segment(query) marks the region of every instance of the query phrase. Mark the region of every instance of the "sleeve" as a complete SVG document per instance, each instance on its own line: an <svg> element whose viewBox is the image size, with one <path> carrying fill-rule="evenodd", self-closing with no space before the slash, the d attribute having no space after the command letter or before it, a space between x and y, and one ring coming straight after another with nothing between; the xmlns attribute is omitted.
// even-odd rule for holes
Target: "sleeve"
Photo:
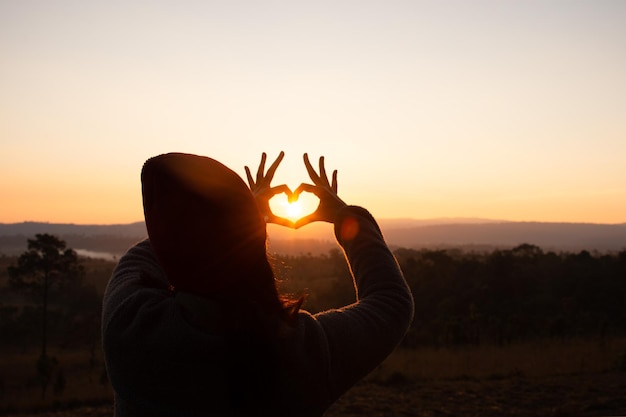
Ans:
<svg viewBox="0 0 626 417"><path fill-rule="evenodd" d="M412 295L396 260L385 242L381 231L371 214L361 207L349 206L341 211L335 224L335 235L343 249L351 270L357 294L357 301L353 304L340 309L320 313L314 316L323 328L328 344L330 359L330 387L333 400L339 397L355 383L381 363L397 346L404 336L413 318L414 305Z"/></svg>
<svg viewBox="0 0 626 417"><path fill-rule="evenodd" d="M144 240L131 248L122 256L107 285L103 299L103 330L105 334L113 318L129 308L129 304L137 304L135 298L141 298L145 301L152 300L160 300L167 298L169 285L168 279L159 264L151 248L149 240Z"/></svg>

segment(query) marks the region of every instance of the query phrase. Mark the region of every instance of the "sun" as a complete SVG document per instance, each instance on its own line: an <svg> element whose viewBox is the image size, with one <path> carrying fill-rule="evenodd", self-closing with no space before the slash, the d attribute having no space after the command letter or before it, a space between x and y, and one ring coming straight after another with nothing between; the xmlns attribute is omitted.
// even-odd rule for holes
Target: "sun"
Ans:
<svg viewBox="0 0 626 417"><path fill-rule="evenodd" d="M304 193L299 196L298 200L290 202L288 198L285 194L279 194L270 199L269 203L272 213L279 217L281 217L293 222L311 214L317 209L320 200L315 196L309 193Z"/></svg>
<svg viewBox="0 0 626 417"><path fill-rule="evenodd" d="M291 220L294 221L300 218L300 217L302 213L302 206L300 202L299 201L296 201L292 202L285 202L285 207L286 217Z"/></svg>
<svg viewBox="0 0 626 417"><path fill-rule="evenodd" d="M302 217L303 213L303 208L302 203L300 200L289 202L286 196L282 195L278 195L270 201L270 207L273 213L278 216L282 217L294 222Z"/></svg>

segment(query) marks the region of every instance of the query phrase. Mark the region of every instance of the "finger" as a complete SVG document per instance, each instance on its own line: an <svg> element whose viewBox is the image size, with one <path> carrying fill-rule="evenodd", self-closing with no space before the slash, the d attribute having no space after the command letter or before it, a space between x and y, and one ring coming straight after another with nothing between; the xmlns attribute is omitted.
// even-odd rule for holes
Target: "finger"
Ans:
<svg viewBox="0 0 626 417"><path fill-rule="evenodd" d="M263 152L262 155L260 164L257 171L257 184L262 180L264 176L264 172L265 164L267 156L265 152Z"/></svg>
<svg viewBox="0 0 626 417"><path fill-rule="evenodd" d="M303 217L298 220L294 223L294 229L298 229L306 225L314 222L319 220L317 214L316 216L316 212L311 214Z"/></svg>
<svg viewBox="0 0 626 417"><path fill-rule="evenodd" d="M293 191L292 196L295 202L297 200L302 192L309 192L319 197L319 190L317 186L310 184L306 183L302 183Z"/></svg>
<svg viewBox="0 0 626 417"><path fill-rule="evenodd" d="M324 185L329 185L327 176L324 164L324 156L321 156L319 159L319 175L320 179L324 182Z"/></svg>
<svg viewBox="0 0 626 417"><path fill-rule="evenodd" d="M286 184L283 184L270 188L270 194L273 196L279 194L284 193L287 195L288 199L292 198L293 194L290 189Z"/></svg>
<svg viewBox="0 0 626 417"><path fill-rule="evenodd" d="M284 153L282 150L277 158L272 164L268 170L265 176L266 179L269 183L272 180L276 170L284 157Z"/></svg>
<svg viewBox="0 0 626 417"><path fill-rule="evenodd" d="M336 170L334 170L332 176L332 183L331 187L334 192L336 193L338 192L338 188L337 177L338 171Z"/></svg>
<svg viewBox="0 0 626 417"><path fill-rule="evenodd" d="M268 220L268 222L275 224L292 228L295 226L294 222L282 217L280 217L273 215Z"/></svg>
<svg viewBox="0 0 626 417"><path fill-rule="evenodd" d="M286 184L282 184L276 187L281 187L280 190L280 192L284 192L287 197L289 203L296 201L297 201L297 198L294 198L294 194L292 190Z"/></svg>
<svg viewBox="0 0 626 417"><path fill-rule="evenodd" d="M253 188L255 184L250 170L248 166L244 166L247 178L250 188Z"/></svg>
<svg viewBox="0 0 626 417"><path fill-rule="evenodd" d="M299 195L295 195L295 194L288 186L288 192L289 193L285 192L287 194L288 198L288 202L291 203L295 202L299 199Z"/></svg>
<svg viewBox="0 0 626 417"><path fill-rule="evenodd" d="M304 160L305 166L310 177L314 183L316 185L319 181L319 177L313 168L309 160L308 156L305 152L304 156Z"/></svg>

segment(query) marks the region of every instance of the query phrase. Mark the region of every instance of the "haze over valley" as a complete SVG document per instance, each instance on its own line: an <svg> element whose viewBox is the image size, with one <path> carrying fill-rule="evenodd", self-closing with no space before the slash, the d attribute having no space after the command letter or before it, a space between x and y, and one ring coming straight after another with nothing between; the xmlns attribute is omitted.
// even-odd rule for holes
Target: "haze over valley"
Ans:
<svg viewBox="0 0 626 417"><path fill-rule="evenodd" d="M562 251L596 251L605 252L626 250L626 224L557 223L539 222L512 222L484 219L462 218L443 218L426 220L410 219L380 219L379 223L387 241L393 248L458 248L481 251L497 248L509 248L524 243L536 245L545 250ZM144 222L112 225L88 225L30 222L17 223L0 223L0 255L16 255L26 250L26 240L39 233L47 233L57 235L66 241L68 246L78 251L80 255L113 259L119 257L133 244L147 236ZM268 228L269 250L274 253L293 255L310 253L316 255L337 248L331 224L314 223L297 230L290 229L270 224Z"/></svg>

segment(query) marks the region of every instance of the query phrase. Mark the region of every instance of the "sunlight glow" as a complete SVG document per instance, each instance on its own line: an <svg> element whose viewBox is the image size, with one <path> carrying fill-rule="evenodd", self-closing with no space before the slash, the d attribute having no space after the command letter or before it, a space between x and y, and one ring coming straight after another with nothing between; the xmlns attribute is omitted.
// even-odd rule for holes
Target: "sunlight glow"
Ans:
<svg viewBox="0 0 626 417"><path fill-rule="evenodd" d="M291 221L295 221L312 213L316 210L320 200L315 195L308 193L303 193L297 201L289 202L286 194L280 194L273 197L270 201L270 207L273 213L277 216L285 218Z"/></svg>
<svg viewBox="0 0 626 417"><path fill-rule="evenodd" d="M297 220L300 216L302 212L302 208L300 202L296 201L294 202L287 202L286 205L286 209L287 217L292 220Z"/></svg>

